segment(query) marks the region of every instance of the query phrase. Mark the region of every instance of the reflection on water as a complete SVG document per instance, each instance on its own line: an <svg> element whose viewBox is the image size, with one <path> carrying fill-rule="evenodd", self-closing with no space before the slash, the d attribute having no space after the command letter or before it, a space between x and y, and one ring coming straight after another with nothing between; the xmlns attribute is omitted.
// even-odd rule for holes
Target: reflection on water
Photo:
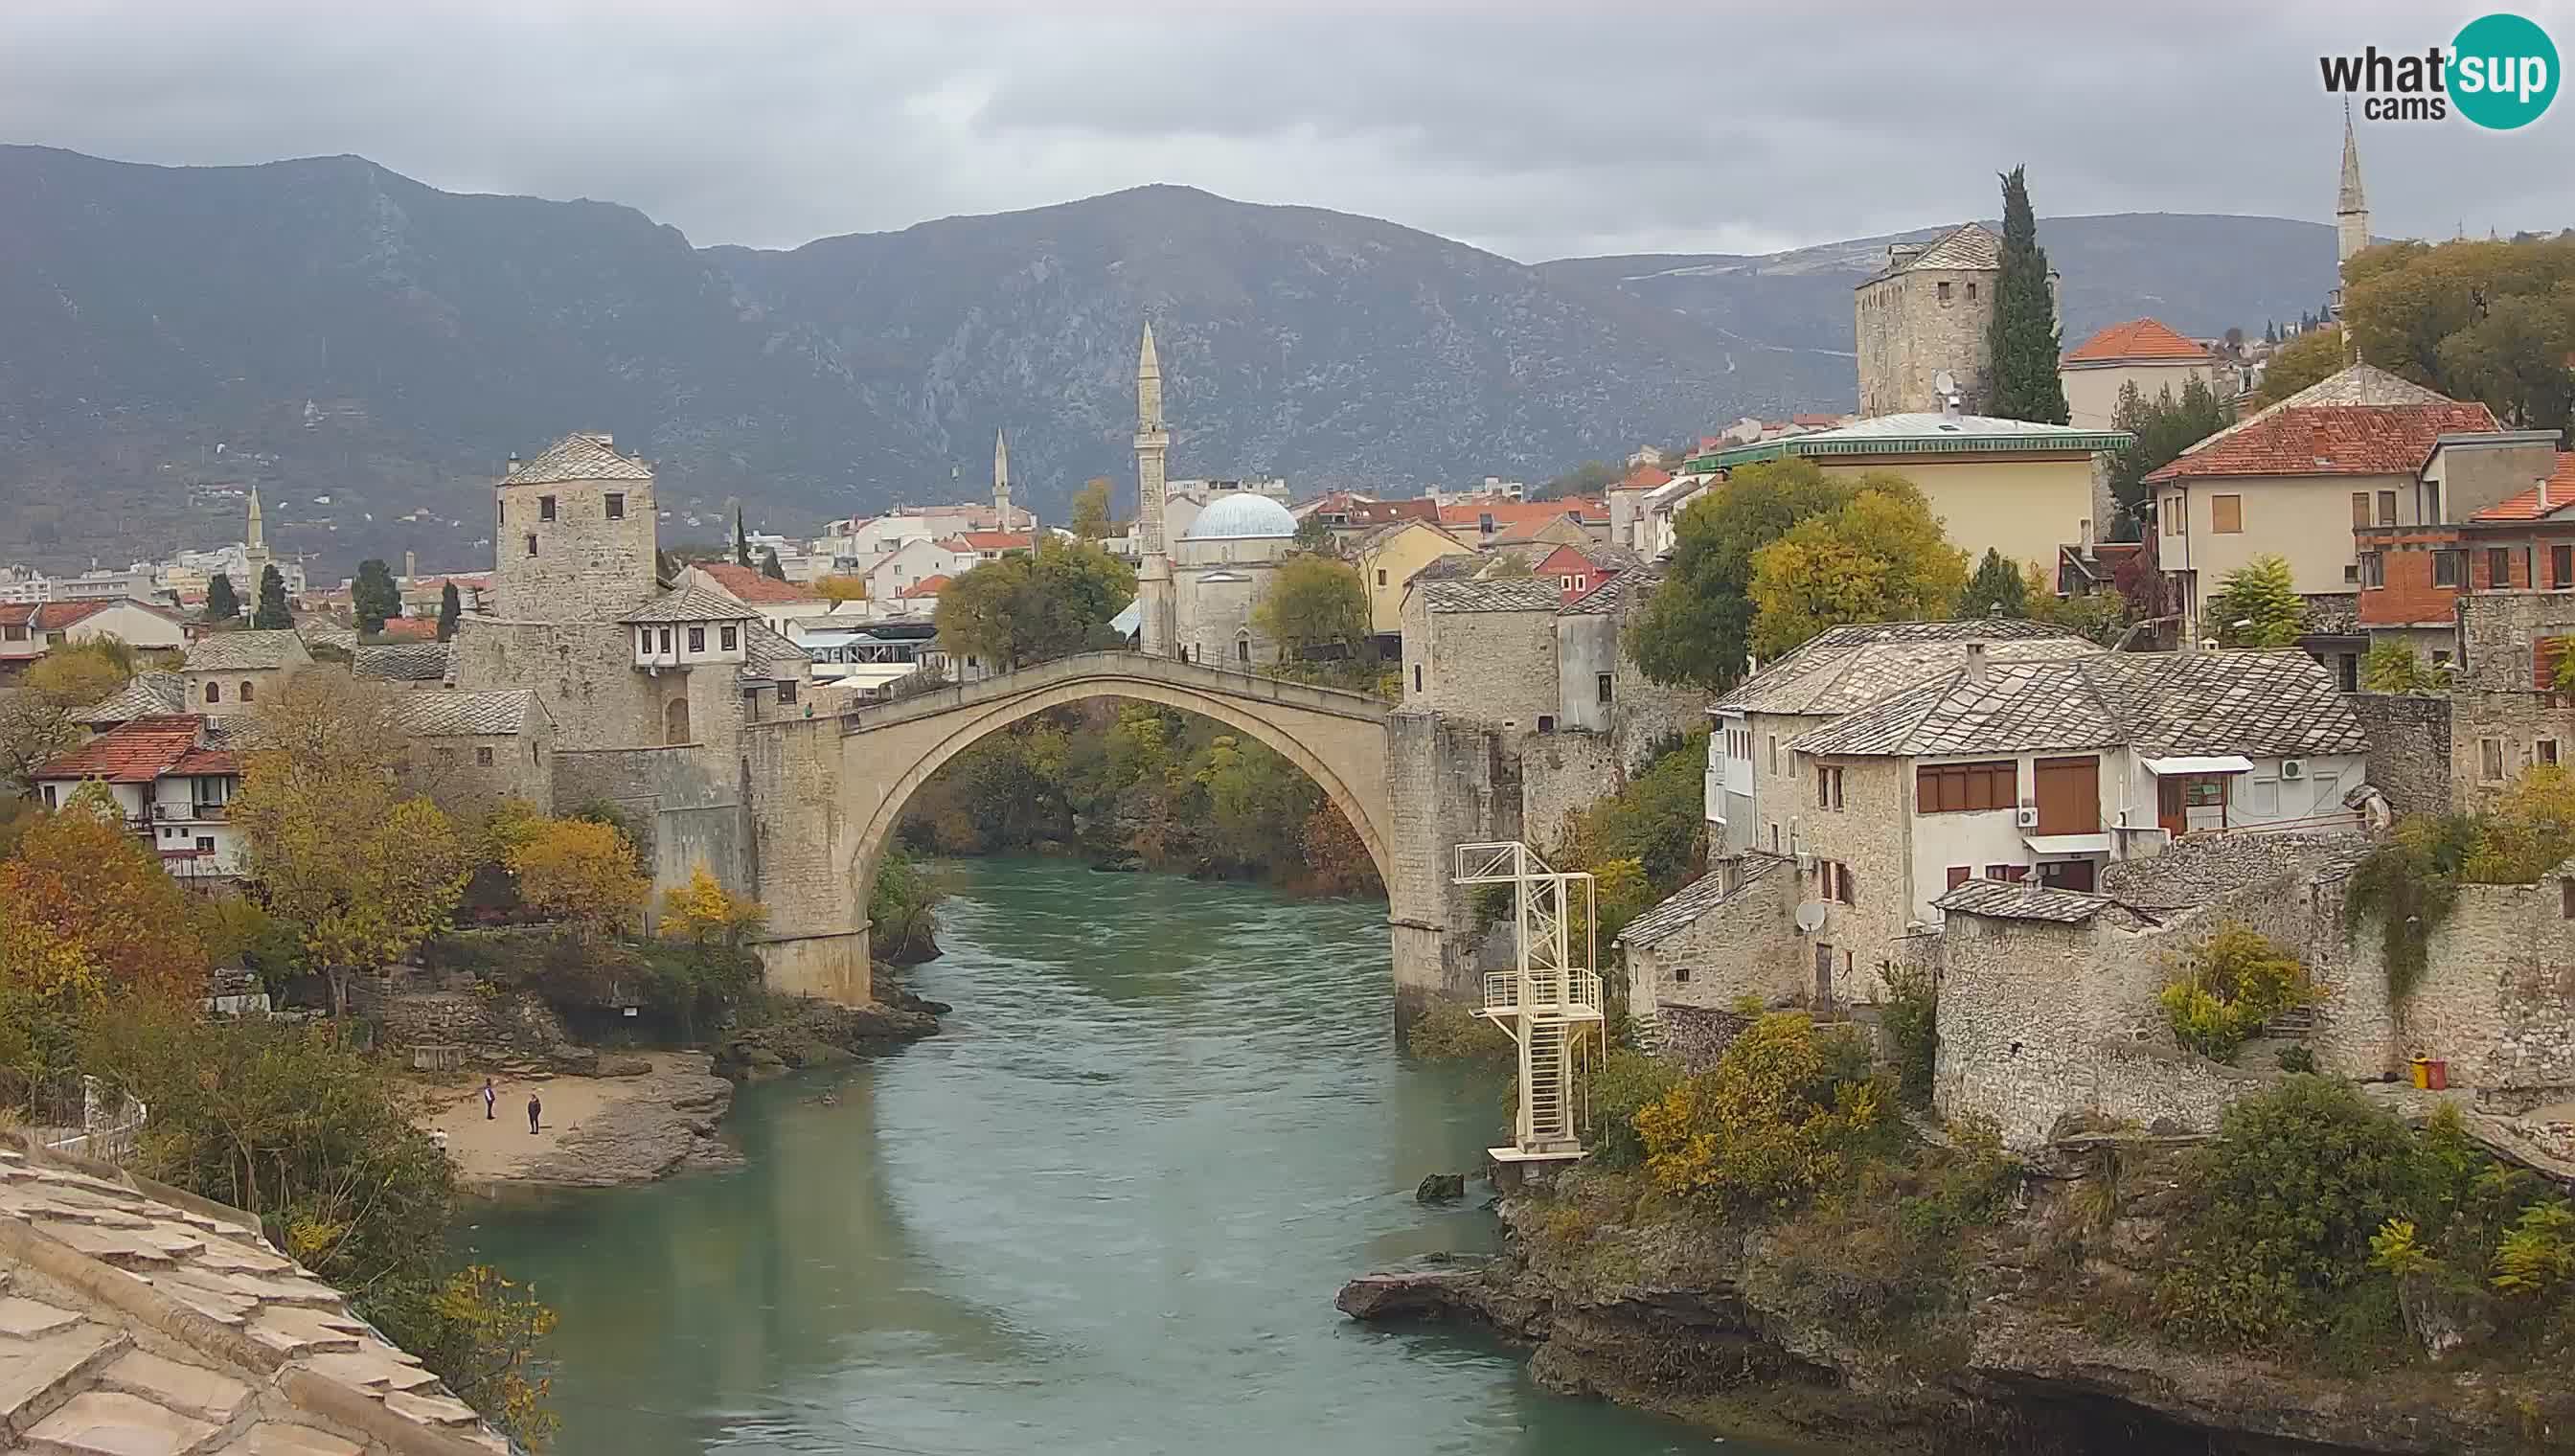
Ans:
<svg viewBox="0 0 2575 1456"><path fill-rule="evenodd" d="M1018 858L952 865L941 960L913 973L920 991L957 1004L942 1037L865 1065L746 1089L727 1127L749 1157L744 1169L481 1212L472 1243L559 1308L557 1399L567 1456L794 1450L939 1456L1451 1452L1613 1455L1751 1448L1533 1389L1515 1353L1470 1340L1363 1330L1336 1314L1329 1298L1347 1274L1431 1250L1489 1248L1488 1212L1421 1208L1409 1193L1424 1172L1470 1168L1501 1117L1495 1089L1394 1055L1382 903L1288 901L1259 889Z"/></svg>

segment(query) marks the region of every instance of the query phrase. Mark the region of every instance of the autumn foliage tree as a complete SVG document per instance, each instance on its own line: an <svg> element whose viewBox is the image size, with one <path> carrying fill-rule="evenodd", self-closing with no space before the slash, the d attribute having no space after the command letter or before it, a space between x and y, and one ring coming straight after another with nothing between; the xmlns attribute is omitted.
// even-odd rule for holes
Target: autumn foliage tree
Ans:
<svg viewBox="0 0 2575 1456"><path fill-rule="evenodd" d="M345 1013L349 974L393 961L445 926L475 859L456 824L433 801L405 792L396 773L401 743L399 703L391 689L354 680L345 672L316 668L296 674L262 703L250 728L242 787L230 810L245 832L247 878L269 908L300 925L306 962L329 981L335 1014Z"/></svg>
<svg viewBox="0 0 2575 1456"><path fill-rule="evenodd" d="M1969 581L1966 555L1948 543L1919 489L1900 477L1874 474L1863 478L1851 498L1829 514L1812 516L1752 556L1748 596L1755 612L1750 648L1764 658L1786 654L1828 628L1846 624L1943 619L1950 615Z"/></svg>
<svg viewBox="0 0 2575 1456"><path fill-rule="evenodd" d="M704 946L712 944L737 944L765 923L766 909L759 901L730 892L702 863L695 866L688 883L664 890L658 931L664 939Z"/></svg>
<svg viewBox="0 0 2575 1456"><path fill-rule="evenodd" d="M1369 638L1371 623L1366 591L1355 568L1325 556L1297 555L1285 562L1275 571L1269 590L1254 610L1252 625L1279 645L1283 655L1292 660L1310 649L1337 647L1353 657Z"/></svg>
<svg viewBox="0 0 2575 1456"><path fill-rule="evenodd" d="M562 918L586 935L610 932L632 920L647 900L650 884L639 867L636 849L614 825L589 820L568 818L545 820L506 849L505 863L517 880L521 896L533 909Z"/></svg>
<svg viewBox="0 0 2575 1456"><path fill-rule="evenodd" d="M1627 648L1645 674L1658 684L1690 686L1710 693L1728 691L1749 668L1754 610L1749 596L1753 556L1810 518L1836 509L1849 499L1852 489L1805 459L1793 458L1736 469L1723 489L1704 492L1675 521L1675 548L1665 577L1629 630Z"/></svg>

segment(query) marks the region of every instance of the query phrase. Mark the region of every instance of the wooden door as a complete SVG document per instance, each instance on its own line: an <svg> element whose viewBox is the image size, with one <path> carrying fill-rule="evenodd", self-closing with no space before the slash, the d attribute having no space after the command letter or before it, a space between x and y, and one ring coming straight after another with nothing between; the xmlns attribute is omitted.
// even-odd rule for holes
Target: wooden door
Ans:
<svg viewBox="0 0 2575 1456"><path fill-rule="evenodd" d="M2182 780L2177 777L2168 776L2158 778L2158 824L2176 839L2186 832L2185 804Z"/></svg>
<svg viewBox="0 0 2575 1456"><path fill-rule="evenodd" d="M2033 778L2039 834L2094 834L2099 831L2099 759L2095 755L2036 759Z"/></svg>

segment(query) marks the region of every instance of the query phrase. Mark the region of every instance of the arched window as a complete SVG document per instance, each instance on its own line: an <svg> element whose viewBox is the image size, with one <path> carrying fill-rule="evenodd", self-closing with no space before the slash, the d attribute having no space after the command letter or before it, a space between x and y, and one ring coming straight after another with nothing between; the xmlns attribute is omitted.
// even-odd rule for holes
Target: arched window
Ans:
<svg viewBox="0 0 2575 1456"><path fill-rule="evenodd" d="M221 689L220 684L210 681L204 685L204 701L210 705L221 703Z"/></svg>
<svg viewBox="0 0 2575 1456"><path fill-rule="evenodd" d="M686 698L674 699L668 706L665 715L665 745L685 744L692 741L689 707Z"/></svg>
<svg viewBox="0 0 2575 1456"><path fill-rule="evenodd" d="M1239 633L1236 644L1238 662L1249 664L1251 660L1251 645L1248 634Z"/></svg>
<svg viewBox="0 0 2575 1456"><path fill-rule="evenodd" d="M255 700L255 684L249 680L244 680L239 684L238 702L249 703Z"/></svg>

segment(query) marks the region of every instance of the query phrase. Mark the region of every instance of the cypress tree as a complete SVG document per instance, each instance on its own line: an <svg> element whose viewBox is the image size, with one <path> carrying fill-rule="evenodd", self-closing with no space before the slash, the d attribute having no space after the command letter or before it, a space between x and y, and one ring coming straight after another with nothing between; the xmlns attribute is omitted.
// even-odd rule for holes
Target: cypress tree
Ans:
<svg viewBox="0 0 2575 1456"><path fill-rule="evenodd" d="M741 507L737 506L737 526L735 546L735 558L738 565L747 568L754 567Z"/></svg>
<svg viewBox="0 0 2575 1456"><path fill-rule="evenodd" d="M782 582L787 580L783 565L775 548L771 548L765 553L760 570L765 578Z"/></svg>
<svg viewBox="0 0 2575 1456"><path fill-rule="evenodd" d="M259 584L257 605L250 625L255 630L287 630L293 627L281 573L274 564L263 568Z"/></svg>
<svg viewBox="0 0 2575 1456"><path fill-rule="evenodd" d="M2026 192L2023 167L2003 175L2003 233L1995 309L1989 335L1992 386L1986 412L1999 418L2064 425L2070 417L2059 374L2060 341L2049 284L2047 258L2037 242L2034 213Z"/></svg>
<svg viewBox="0 0 2575 1456"><path fill-rule="evenodd" d="M208 622L227 622L239 617L241 608L239 600L228 574L218 572L209 583L205 613Z"/></svg>
<svg viewBox="0 0 2575 1456"><path fill-rule="evenodd" d="M444 584L437 622L437 640L443 643L453 640L461 614L461 601L457 585L451 580Z"/></svg>
<svg viewBox="0 0 2575 1456"><path fill-rule="evenodd" d="M352 603L357 623L363 633L373 635L381 632L387 619L401 616L400 593L386 562L381 559L368 559L361 563L352 587Z"/></svg>

